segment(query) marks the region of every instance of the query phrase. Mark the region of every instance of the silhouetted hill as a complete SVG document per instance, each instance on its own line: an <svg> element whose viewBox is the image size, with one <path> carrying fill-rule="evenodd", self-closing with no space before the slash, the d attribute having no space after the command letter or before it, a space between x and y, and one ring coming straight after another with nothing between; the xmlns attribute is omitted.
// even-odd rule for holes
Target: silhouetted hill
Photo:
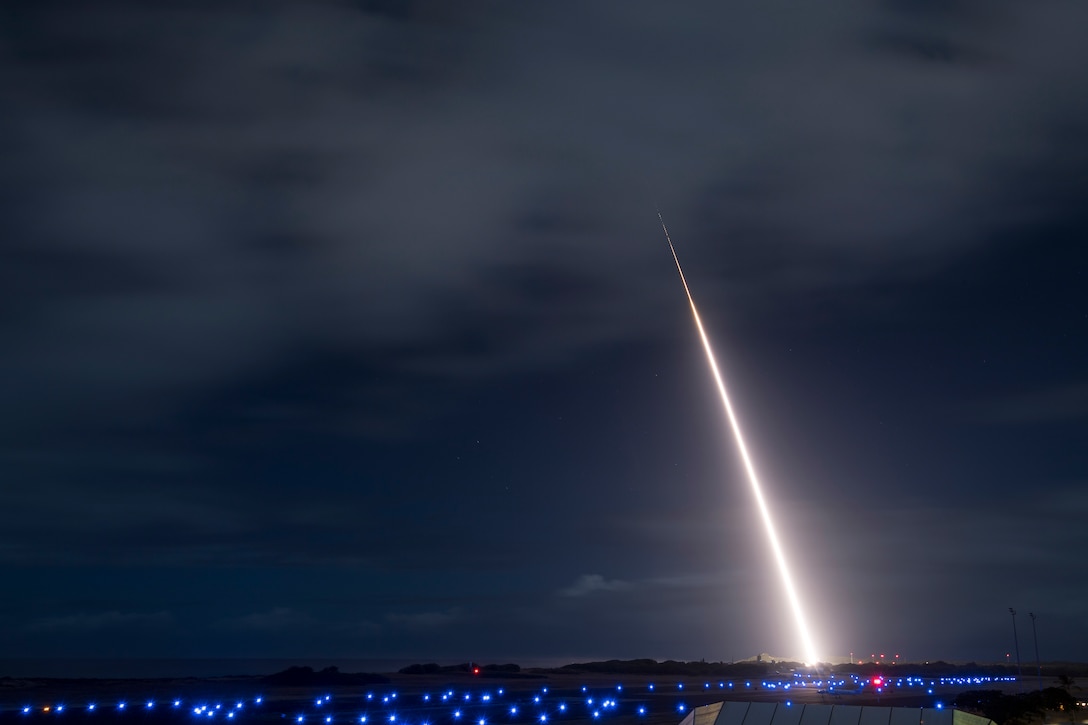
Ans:
<svg viewBox="0 0 1088 725"><path fill-rule="evenodd" d="M300 667L296 666L262 678L261 681L270 685L283 686L326 686L349 685L382 684L390 682L388 678L378 674L368 673L341 673L337 667L328 667L319 671L315 671L310 667Z"/></svg>

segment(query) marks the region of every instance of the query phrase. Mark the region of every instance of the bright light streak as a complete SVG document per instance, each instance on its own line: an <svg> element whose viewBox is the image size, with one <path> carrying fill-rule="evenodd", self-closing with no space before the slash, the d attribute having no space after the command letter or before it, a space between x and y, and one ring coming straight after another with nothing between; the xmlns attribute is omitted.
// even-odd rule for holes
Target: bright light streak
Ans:
<svg viewBox="0 0 1088 725"><path fill-rule="evenodd" d="M659 218L680 277L714 378L728 418L729 422L763 520L765 527L804 647L806 660L810 664L816 664L818 660L815 646L809 632L793 582L753 465L748 454L738 421L735 415L715 358L669 234L659 211Z"/></svg>

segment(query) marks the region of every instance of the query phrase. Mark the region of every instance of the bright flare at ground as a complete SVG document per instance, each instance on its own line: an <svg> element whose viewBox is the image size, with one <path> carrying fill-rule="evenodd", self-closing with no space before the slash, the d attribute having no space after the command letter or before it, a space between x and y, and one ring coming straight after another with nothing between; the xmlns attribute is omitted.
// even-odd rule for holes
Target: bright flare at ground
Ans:
<svg viewBox="0 0 1088 725"><path fill-rule="evenodd" d="M663 219L659 212L659 218L687 296L696 325L702 342L738 448L763 520L765 527L803 644L806 662L815 665L819 659L804 617L796 590L756 473L746 448L739 424L732 407L721 375L685 277Z"/></svg>

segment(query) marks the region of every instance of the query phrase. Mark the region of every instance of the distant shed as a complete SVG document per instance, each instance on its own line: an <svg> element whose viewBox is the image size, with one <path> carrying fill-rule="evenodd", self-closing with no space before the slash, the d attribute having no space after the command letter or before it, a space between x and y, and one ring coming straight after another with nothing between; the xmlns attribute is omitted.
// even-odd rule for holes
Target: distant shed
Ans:
<svg viewBox="0 0 1088 725"><path fill-rule="evenodd" d="M678 725L997 725L992 720L951 708L919 708L817 704L786 704L767 702L718 702L692 709Z"/></svg>

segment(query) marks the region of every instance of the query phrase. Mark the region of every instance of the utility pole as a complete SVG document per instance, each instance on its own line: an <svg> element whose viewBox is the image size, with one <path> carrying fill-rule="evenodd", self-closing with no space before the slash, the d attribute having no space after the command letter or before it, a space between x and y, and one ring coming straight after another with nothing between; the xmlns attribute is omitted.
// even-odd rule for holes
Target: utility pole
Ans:
<svg viewBox="0 0 1088 725"><path fill-rule="evenodd" d="M1016 626L1016 612L1014 608L1010 607L1008 609L1012 617L1012 619L1014 634L1014 642L1018 668L1018 680L1022 678L1020 654L1019 650Z"/></svg>
<svg viewBox="0 0 1088 725"><path fill-rule="evenodd" d="M1041 673L1041 665L1039 655L1036 628L1036 615L1029 611L1029 616L1032 622L1034 647L1037 665L1037 677L1039 690L1042 690Z"/></svg>

